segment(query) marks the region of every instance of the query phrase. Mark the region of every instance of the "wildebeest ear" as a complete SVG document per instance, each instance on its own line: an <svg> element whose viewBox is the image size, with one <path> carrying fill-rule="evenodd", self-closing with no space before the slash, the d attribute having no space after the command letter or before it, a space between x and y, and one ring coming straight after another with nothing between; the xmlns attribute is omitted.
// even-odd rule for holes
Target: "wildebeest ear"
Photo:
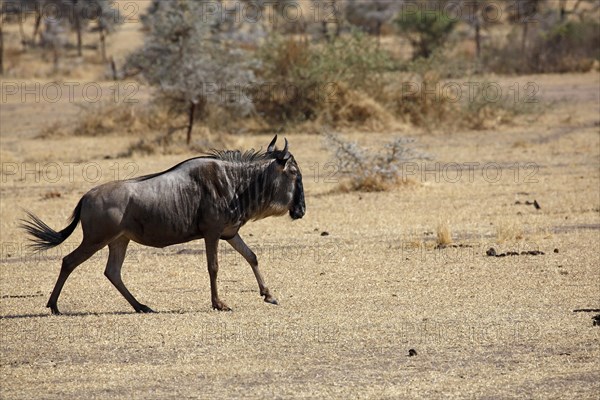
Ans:
<svg viewBox="0 0 600 400"><path fill-rule="evenodd" d="M276 160L279 165L284 166L285 166L290 159L291 158L291 154L288 152L287 152L282 156L277 158Z"/></svg>
<svg viewBox="0 0 600 400"><path fill-rule="evenodd" d="M275 149L275 144L277 140L278 136L279 135L275 135L275 136L269 145L267 149L267 152L272 153Z"/></svg>

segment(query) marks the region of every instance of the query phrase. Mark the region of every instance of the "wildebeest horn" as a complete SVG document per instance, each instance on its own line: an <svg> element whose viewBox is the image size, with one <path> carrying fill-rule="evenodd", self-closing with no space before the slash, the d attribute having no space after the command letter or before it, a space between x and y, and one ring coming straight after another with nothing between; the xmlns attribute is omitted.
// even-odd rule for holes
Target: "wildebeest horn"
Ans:
<svg viewBox="0 0 600 400"><path fill-rule="evenodd" d="M275 150L275 144L277 140L278 136L279 135L275 135L275 136L269 145L267 149L267 152L271 153L272 152Z"/></svg>
<svg viewBox="0 0 600 400"><path fill-rule="evenodd" d="M281 160L286 161L291 157L291 155L288 150L288 143L287 138L284 138L285 142L285 146L282 152L282 155Z"/></svg>
<svg viewBox="0 0 600 400"><path fill-rule="evenodd" d="M287 138L284 138L285 141L285 145L283 150L284 158L286 154L287 156L288 150L288 143Z"/></svg>

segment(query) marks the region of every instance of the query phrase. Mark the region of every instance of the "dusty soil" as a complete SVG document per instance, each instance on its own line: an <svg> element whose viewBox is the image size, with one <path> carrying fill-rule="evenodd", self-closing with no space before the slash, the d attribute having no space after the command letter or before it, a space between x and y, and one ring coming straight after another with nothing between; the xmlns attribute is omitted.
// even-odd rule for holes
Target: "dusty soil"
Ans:
<svg viewBox="0 0 600 400"><path fill-rule="evenodd" d="M250 267L225 244L220 247L220 295L235 311L223 313L211 310L203 242L194 242L158 250L131 244L124 268L124 280L136 298L159 313L137 315L103 275L108 250L104 249L77 269L68 281L58 302L63 316L51 316L45 305L58 274L61 259L82 239L79 229L60 247L41 255L30 254L18 223L26 207L53 227L61 229L81 195L97 184L165 169L193 154L116 157L138 138L119 135L38 138L50 120L71 121L78 117L77 101L35 102L12 96L0 105L1 202L0 329L0 398L373 398L596 398L600 387L600 327L591 326L594 313L572 310L600 308L600 83L598 73L519 77L518 82L537 82L543 104L550 104L542 115L530 115L488 131L427 134L408 130L383 133L349 132L345 135L373 148L394 134L412 136L434 158L405 170L412 183L384 193L338 193L334 157L318 135L289 134L291 149L304 172L307 212L303 220L292 222L287 217L250 223L240 233L258 255L263 274L280 306L262 302ZM234 148L265 147L271 136L233 137ZM438 226L448 227L455 247L435 249ZM545 254L493 257L485 255L491 246L499 253L540 250ZM537 201L541 209L524 203Z"/></svg>

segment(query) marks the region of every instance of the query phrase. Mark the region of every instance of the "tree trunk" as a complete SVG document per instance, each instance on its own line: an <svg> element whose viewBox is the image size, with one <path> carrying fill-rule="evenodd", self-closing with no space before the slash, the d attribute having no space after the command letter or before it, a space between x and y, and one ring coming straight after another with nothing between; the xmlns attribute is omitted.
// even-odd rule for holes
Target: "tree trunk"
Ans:
<svg viewBox="0 0 600 400"><path fill-rule="evenodd" d="M564 0L560 0L559 6L560 12L560 21L563 23L566 17L566 1Z"/></svg>
<svg viewBox="0 0 600 400"><path fill-rule="evenodd" d="M191 135L193 127L195 110L197 105L196 102L192 101L190 102L189 117L186 142L189 146L191 142Z"/></svg>
<svg viewBox="0 0 600 400"><path fill-rule="evenodd" d="M342 23L340 15L340 10L339 10L337 1L332 1L332 5L334 8L333 12L334 14L335 23L336 27L335 36L337 38L341 35L342 25Z"/></svg>
<svg viewBox="0 0 600 400"><path fill-rule="evenodd" d="M328 40L328 43L331 39L330 35L328 33L327 21L323 20L321 22L321 30L323 35L327 42Z"/></svg>
<svg viewBox="0 0 600 400"><path fill-rule="evenodd" d="M116 81L118 80L118 76L117 71L116 64L113 57L111 55L110 63L111 67L112 75L113 80Z"/></svg>
<svg viewBox="0 0 600 400"><path fill-rule="evenodd" d="M40 11L38 10L40 9L36 10L36 17L34 26L34 30L32 40L32 41L35 46L36 41L36 37L38 36L40 24L41 24L41 19L42 17Z"/></svg>
<svg viewBox="0 0 600 400"><path fill-rule="evenodd" d="M23 14L19 15L19 30L21 43L23 47L23 51L27 49L27 41L26 36L24 31L23 22Z"/></svg>
<svg viewBox="0 0 600 400"><path fill-rule="evenodd" d="M77 37L77 46L78 56L82 56L82 39L81 26L79 16L75 16L75 26Z"/></svg>
<svg viewBox="0 0 600 400"><path fill-rule="evenodd" d="M523 55L525 54L527 38L528 30L528 23L524 21L523 26L522 35L521 52Z"/></svg>
<svg viewBox="0 0 600 400"><path fill-rule="evenodd" d="M3 33L2 24L0 24L0 75L3 75L4 73L4 67L3 62L4 56L3 58L4 52L4 48Z"/></svg>
<svg viewBox="0 0 600 400"><path fill-rule="evenodd" d="M54 73L58 72L60 59L60 54L58 46L55 44L53 44L52 52L53 56L53 71Z"/></svg>
<svg viewBox="0 0 600 400"><path fill-rule="evenodd" d="M105 33L103 28L100 28L99 31L100 41L101 53L102 57L102 61L105 62L107 61L106 53L105 40Z"/></svg>
<svg viewBox="0 0 600 400"><path fill-rule="evenodd" d="M81 19L79 13L78 7L77 6L78 0L73 0L73 10L74 26L76 31L77 39L77 48L78 56L81 57L82 55L82 40L81 23Z"/></svg>
<svg viewBox="0 0 600 400"><path fill-rule="evenodd" d="M476 57L479 61L480 58L481 52L481 36L480 32L481 28L479 21L476 21L475 26L475 32L476 52Z"/></svg>

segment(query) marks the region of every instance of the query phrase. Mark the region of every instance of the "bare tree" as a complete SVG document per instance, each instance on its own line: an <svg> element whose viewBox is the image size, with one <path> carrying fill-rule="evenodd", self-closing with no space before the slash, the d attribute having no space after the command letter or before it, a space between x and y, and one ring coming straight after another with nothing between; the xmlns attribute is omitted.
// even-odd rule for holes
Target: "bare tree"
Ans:
<svg viewBox="0 0 600 400"><path fill-rule="evenodd" d="M417 6L409 11L403 12L396 18L395 23L399 31L406 35L414 49L413 58L415 59L420 57L427 58L432 54L435 49L444 45L456 25L460 21L449 12L447 6L452 6L456 4L447 0L419 0L413 4Z"/></svg>
<svg viewBox="0 0 600 400"><path fill-rule="evenodd" d="M3 29L3 24L0 24L0 75L4 74L4 48ZM0 13L0 18L3 18L1 14Z"/></svg>
<svg viewBox="0 0 600 400"><path fill-rule="evenodd" d="M315 17L316 22L320 23L320 31L323 37L324 37L328 40L339 37L342 31L344 16L344 1L340 0L312 0L313 14ZM329 31L329 25L336 25L332 35Z"/></svg>
<svg viewBox="0 0 600 400"><path fill-rule="evenodd" d="M492 3L488 0L463 0L454 4L460 8L458 15L460 15L463 21L467 23L473 30L474 34L474 39L476 51L476 58L480 60L481 54L482 31L488 28L492 25L499 22L499 18L501 13L498 9L496 4Z"/></svg>
<svg viewBox="0 0 600 400"><path fill-rule="evenodd" d="M54 69L56 71L58 70L60 58L67 43L67 25L64 20L56 19L45 19L45 28L41 35L41 40L42 46L50 50L51 51Z"/></svg>
<svg viewBox="0 0 600 400"><path fill-rule="evenodd" d="M521 53L524 54L527 46L527 40L530 24L536 22L536 19L541 7L546 0L510 0L507 9L509 21L514 24L519 24L522 26Z"/></svg>
<svg viewBox="0 0 600 400"><path fill-rule="evenodd" d="M101 53L103 62L107 62L106 47L106 36L115 31L116 27L123 22L123 18L114 6L115 0L91 0L89 6L95 8L92 14L88 14L88 16L93 15L96 23L96 26L90 30L99 34L99 40Z"/></svg>
<svg viewBox="0 0 600 400"><path fill-rule="evenodd" d="M577 16L582 21L587 15L591 15L593 19L599 17L595 14L600 8L600 3L596 0L578 0L570 3L574 5L569 9L568 6L569 2L566 0L559 0L560 19L562 23L571 15ZM583 4L587 3L588 7L580 8Z"/></svg>
<svg viewBox="0 0 600 400"><path fill-rule="evenodd" d="M399 10L402 2L391 0L374 0L370 1L356 0L348 0L346 7L346 20L351 24L358 27L372 35L375 35L380 41L381 30L384 24L390 21L395 17Z"/></svg>
<svg viewBox="0 0 600 400"><path fill-rule="evenodd" d="M227 39L231 36L222 32L219 28L219 23L214 13L207 13L202 1L194 0L173 0L156 3L151 14L144 17L144 24L148 31L143 47L128 58L126 68L140 71L147 81L158 89L158 98L174 113L187 115L187 141L189 145L195 120L206 115L208 103L212 103L233 109L243 115L252 111L252 104L241 96L228 103L227 90L244 86L254 80L254 75L246 63L243 52Z"/></svg>

